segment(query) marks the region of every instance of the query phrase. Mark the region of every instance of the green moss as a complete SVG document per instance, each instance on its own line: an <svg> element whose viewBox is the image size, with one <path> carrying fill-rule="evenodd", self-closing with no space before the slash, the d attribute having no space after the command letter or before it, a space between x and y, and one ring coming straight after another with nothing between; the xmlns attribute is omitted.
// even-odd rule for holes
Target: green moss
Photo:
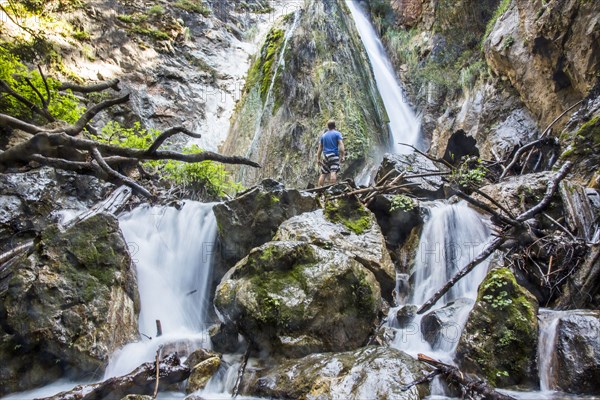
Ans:
<svg viewBox="0 0 600 400"><path fill-rule="evenodd" d="M254 62L249 71L247 79L245 93L258 84L262 101L265 102L273 77L273 75L276 71L276 65L277 57L284 40L284 31L281 29L273 28L269 33L261 50L259 58Z"/></svg>
<svg viewBox="0 0 600 400"><path fill-rule="evenodd" d="M497 21L508 9L510 5L512 0L502 0L491 19L487 23L485 32L481 42L481 46L483 49L483 44L489 36L495 25Z"/></svg>
<svg viewBox="0 0 600 400"><path fill-rule="evenodd" d="M197 13L202 15L206 17L210 15L210 9L204 5L202 1L196 0L179 0L172 4L173 6L189 12Z"/></svg>
<svg viewBox="0 0 600 400"><path fill-rule="evenodd" d="M324 215L330 221L336 223L341 223L356 234L361 234L372 226L373 221L370 212L357 200L353 198L343 198L339 199L326 201Z"/></svg>
<svg viewBox="0 0 600 400"><path fill-rule="evenodd" d="M469 321L469 331L475 327L481 331L481 336L475 336L473 345L476 350L475 356L478 366L493 386L502 385L512 379L517 379L529 370L534 354L537 335L537 306L534 298L516 282L514 274L507 268L499 268L491 271L479 287L478 296L478 304L473 319Z"/></svg>

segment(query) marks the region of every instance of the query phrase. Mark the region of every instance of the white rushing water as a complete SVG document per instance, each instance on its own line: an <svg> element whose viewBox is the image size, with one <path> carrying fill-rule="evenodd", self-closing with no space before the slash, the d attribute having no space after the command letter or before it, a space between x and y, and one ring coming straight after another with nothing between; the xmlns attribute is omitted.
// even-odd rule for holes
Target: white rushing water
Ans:
<svg viewBox="0 0 600 400"><path fill-rule="evenodd" d="M409 148L397 143L405 143L419 147L420 137L420 121L411 108L405 93L400 84L394 69L380 40L371 22L356 0L346 0L346 4L350 10L369 58L377 85L390 121L389 125L391 133L391 146L389 150L393 153L409 153L413 151Z"/></svg>
<svg viewBox="0 0 600 400"><path fill-rule="evenodd" d="M213 205L187 201L180 210L173 207L156 207L142 206L125 215L120 218L120 226L126 240L136 267L141 306L139 318L139 331L144 337L140 342L129 344L112 356L104 378L126 374L144 362L151 361L160 345L175 343L178 348L184 347L193 348L210 346L206 331L209 290L212 273L212 259L216 234L216 222L212 209ZM156 323L158 319L161 324L163 335L151 340L147 338L156 336Z"/></svg>
<svg viewBox="0 0 600 400"><path fill-rule="evenodd" d="M490 235L489 229L481 215L463 203L451 205L438 201L429 206L429 215L426 219L417 252L414 269L414 280L408 302L418 306L424 303L454 275L476 257L489 239ZM414 319L397 331L393 346L415 356L419 353L425 353L452 364L458 340L472 306L472 301L476 299L478 286L484 278L490 262L484 262L452 288L437 304L436 308L443 307L449 300L465 299L465 305L458 307L453 316L452 325L445 328L440 337L432 346L425 338L420 325L424 315L416 315ZM389 317L389 326L398 327L396 313L403 306L391 309Z"/></svg>
<svg viewBox="0 0 600 400"><path fill-rule="evenodd" d="M540 309L538 314L539 326L538 353L538 366L540 382L540 389L543 391L550 391L555 389L554 385L556 372L555 367L556 338L558 323L561 316L565 314L564 312L547 310L548 309Z"/></svg>

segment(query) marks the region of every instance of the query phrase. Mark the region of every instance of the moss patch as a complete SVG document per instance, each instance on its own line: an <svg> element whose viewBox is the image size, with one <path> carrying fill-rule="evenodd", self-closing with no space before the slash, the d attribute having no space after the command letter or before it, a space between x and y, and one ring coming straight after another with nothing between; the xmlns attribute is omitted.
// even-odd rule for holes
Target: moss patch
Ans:
<svg viewBox="0 0 600 400"><path fill-rule="evenodd" d="M324 216L330 221L336 223L341 223L353 232L357 234L361 234L366 230L371 228L373 222L371 213L357 200L354 198L341 198L343 199L330 200L326 202Z"/></svg>
<svg viewBox="0 0 600 400"><path fill-rule="evenodd" d="M273 28L268 34L260 53L260 57L254 62L249 71L246 83L245 93L256 85L259 85L261 98L263 102L265 101L277 66L276 61L284 40L285 32L281 29Z"/></svg>
<svg viewBox="0 0 600 400"><path fill-rule="evenodd" d="M470 316L459 347L459 358L466 360L468 367L485 376L492 385L505 387L511 385L525 383L535 378L535 358L537 346L537 302L531 294L517 283L514 274L507 268L499 268L491 271L479 287L477 303Z"/></svg>

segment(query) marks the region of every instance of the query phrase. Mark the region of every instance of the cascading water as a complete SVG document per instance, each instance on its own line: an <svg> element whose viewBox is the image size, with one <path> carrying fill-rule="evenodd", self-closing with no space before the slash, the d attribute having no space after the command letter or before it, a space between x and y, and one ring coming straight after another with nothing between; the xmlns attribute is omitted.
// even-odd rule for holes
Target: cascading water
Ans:
<svg viewBox="0 0 600 400"><path fill-rule="evenodd" d="M139 332L145 337L153 336L156 331L156 320L160 321L163 333L160 337L129 344L112 356L104 378L126 374L144 362L151 361L160 345L167 343L177 343L178 347L188 345L194 348L211 346L204 329L207 327L208 293L212 272L211 258L213 253L216 234L216 221L212 212L212 205L186 201L180 210L172 207L140 207L120 218L120 226L132 254L136 267L141 305L139 320Z"/></svg>
<svg viewBox="0 0 600 400"><path fill-rule="evenodd" d="M554 367L554 354L556 346L556 338L557 328L560 317L565 312L556 312L545 309L540 309L538 318L539 322L538 357L538 366L540 381L540 389L543 391L550 391L554 389L555 375L556 371Z"/></svg>
<svg viewBox="0 0 600 400"><path fill-rule="evenodd" d="M399 82L393 67L377 34L368 17L360 7L356 0L346 0L346 4L350 10L369 58L377 85L390 121L389 125L391 133L391 145L389 151L396 153L410 153L411 149L397 143L403 143L418 146L420 141L420 122L408 103L407 98Z"/></svg>
<svg viewBox="0 0 600 400"><path fill-rule="evenodd" d="M478 213L463 203L451 205L435 201L429 208L429 215L424 226L417 252L414 269L414 282L408 302L418 306L425 302L453 276L478 254L489 238L489 228ZM409 323L397 331L393 346L413 355L424 352L437 357L448 362L452 362L460 333L465 323L472 305L472 301L476 298L478 286L485 276L489 262L484 262L452 288L439 303L440 307L450 300L469 299L465 306L456 309L453 319L453 330L444 332L446 336L432 345L425 339L420 327L423 316L418 315ZM388 320L391 327L399 327L396 315L400 307L391 310Z"/></svg>

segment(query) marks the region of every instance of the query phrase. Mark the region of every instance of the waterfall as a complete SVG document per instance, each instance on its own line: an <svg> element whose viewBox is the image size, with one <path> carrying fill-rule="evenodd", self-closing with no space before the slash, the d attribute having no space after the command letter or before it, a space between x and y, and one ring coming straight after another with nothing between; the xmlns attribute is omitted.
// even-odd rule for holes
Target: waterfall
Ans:
<svg viewBox="0 0 600 400"><path fill-rule="evenodd" d="M191 348L210 347L210 341L206 335L208 302L212 268L211 262L216 234L216 221L212 211L212 204L185 202L181 210L171 207L156 207L142 206L120 217L120 226L129 248L136 267L141 305L139 320L139 330L144 339L140 342L129 344L112 356L105 374L105 378L126 374L144 362L152 360L159 345L168 344ZM161 322L163 335L151 340L146 338L155 336L157 319Z"/></svg>
<svg viewBox="0 0 600 400"><path fill-rule="evenodd" d="M411 149L397 143L405 143L418 147L420 140L420 122L410 106L392 65L380 40L368 17L355 0L346 0L346 4L350 10L372 66L375 80L389 118L389 126L391 134L391 146L389 150L394 153L410 153Z"/></svg>
<svg viewBox="0 0 600 400"><path fill-rule="evenodd" d="M415 262L410 302L415 305L423 304L453 276L480 253L489 237L489 228L478 213L464 203L451 205L437 200L428 209L428 214L420 239ZM445 329L440 340L436 341L433 346L425 339L421 323L424 315L417 315L408 323L397 330L393 346L416 356L417 353L426 353L446 362L452 363L459 337L477 294L477 290L487 271L490 262L484 262L453 287L438 304L439 308L450 300L464 299L453 315L451 329ZM389 326L400 328L396 315L401 307L391 309L388 319Z"/></svg>
<svg viewBox="0 0 600 400"><path fill-rule="evenodd" d="M453 205L435 203L429 210L430 214L424 226L415 261L415 273L414 288L411 298L412 304L423 304L430 298L449 280L461 269L480 253L489 237L489 228L482 221L482 216L464 203ZM442 299L444 303L459 298L465 298L476 299L478 285L485 278L487 263L484 262L450 289Z"/></svg>
<svg viewBox="0 0 600 400"><path fill-rule="evenodd" d="M540 382L540 389L543 391L549 391L554 390L555 374L555 360L556 338L558 324L561 316L566 314L563 312L557 312L545 309L540 309L538 314L539 326L538 353L538 366Z"/></svg>

